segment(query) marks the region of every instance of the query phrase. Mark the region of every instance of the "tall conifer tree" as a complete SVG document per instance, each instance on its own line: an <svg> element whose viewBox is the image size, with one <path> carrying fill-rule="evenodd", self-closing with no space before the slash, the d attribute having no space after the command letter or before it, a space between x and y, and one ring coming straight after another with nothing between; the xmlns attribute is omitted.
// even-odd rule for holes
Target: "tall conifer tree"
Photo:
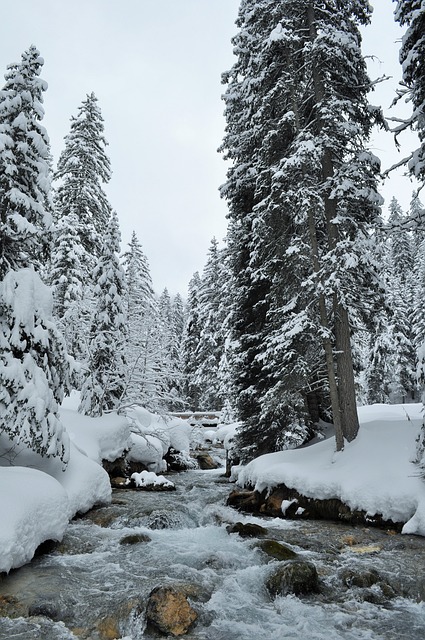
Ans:
<svg viewBox="0 0 425 640"><path fill-rule="evenodd" d="M373 124L381 114L370 106L366 97L371 85L361 53L358 25L369 22L370 5L360 0L348 3L253 0L242 1L238 21L240 31L234 42L239 59L224 79L229 85L225 95L227 130L223 147L233 164L222 192L230 204L230 231L237 247L233 268L237 282L235 330L240 358L237 371L240 393L240 414L244 421L247 446L250 438L254 453L262 433L252 425L259 424L266 430L276 423L275 438L296 426L306 435L302 424L309 393L317 384L308 365L314 362L315 373L325 370L339 449L357 435L358 425L350 338L354 311L366 313L371 307L376 280L369 249L369 232L376 222L381 200L375 188L380 164L365 146ZM264 397L274 401L285 392L285 402L265 407ZM321 365L317 362L317 337L322 343ZM280 351L282 342L291 348ZM285 407L292 409L285 416Z"/></svg>
<svg viewBox="0 0 425 640"><path fill-rule="evenodd" d="M86 272L90 275L97 258L101 255L103 236L111 215L111 208L102 186L109 181L111 176L110 162L105 150L107 142L104 136L104 123L96 96L92 93L82 102L76 117L72 117L70 131L65 138L65 147L59 158L55 178L58 183L55 200L55 212L58 219L71 214L76 215L78 220L78 233L81 244L87 253L86 264Z"/></svg>
<svg viewBox="0 0 425 640"><path fill-rule="evenodd" d="M96 307L90 331L90 339L87 365L88 371L81 393L80 412L94 417L102 415L105 411L118 410L125 390L126 367L125 362L126 316L124 307L125 275L119 260L120 240L120 233L116 214L113 211L105 234L100 257L94 272L95 287L94 291Z"/></svg>

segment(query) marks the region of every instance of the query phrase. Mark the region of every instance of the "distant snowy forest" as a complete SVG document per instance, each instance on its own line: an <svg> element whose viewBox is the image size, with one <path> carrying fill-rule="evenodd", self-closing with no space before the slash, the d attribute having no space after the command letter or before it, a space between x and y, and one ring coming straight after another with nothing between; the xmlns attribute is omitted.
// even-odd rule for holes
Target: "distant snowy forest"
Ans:
<svg viewBox="0 0 425 640"><path fill-rule="evenodd" d="M0 430L11 439L47 456L59 456L66 465L69 451L58 409L65 395L76 389L81 393L80 413L95 417L111 411L123 413L136 403L158 413L221 410L223 422L241 421L236 446L243 461L264 453L295 447L315 437L320 421L334 422L337 450L356 437L358 429L357 404L420 401L425 375L425 208L414 192L409 211L403 211L395 195L384 220L379 190L380 160L367 147L374 126L387 129L389 136L408 128L418 132L418 146L405 161L407 170L421 182L425 179L425 8L423 0L396 1L395 19L406 28L400 51L404 82L395 92L395 98L410 101L411 117L405 121L386 121L380 107L368 101L374 82L367 74L359 29L370 21L370 5L364 0L318 2L242 0L233 44L237 61L223 76L226 128L221 150L230 167L220 193L228 205L228 234L223 249L213 238L202 274L194 273L187 295L156 294L141 240L134 232L129 245L121 250L119 221L103 189L112 176L101 111L95 94L87 95L73 115L61 154L55 166L43 121L43 59L34 45L24 52L20 62L8 66L0 100Z"/></svg>

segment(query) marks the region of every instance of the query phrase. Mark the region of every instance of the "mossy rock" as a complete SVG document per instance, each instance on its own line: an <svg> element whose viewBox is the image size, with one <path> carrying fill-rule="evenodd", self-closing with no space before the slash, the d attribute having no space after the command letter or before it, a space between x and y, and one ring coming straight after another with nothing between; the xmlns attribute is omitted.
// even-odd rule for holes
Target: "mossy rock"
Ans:
<svg viewBox="0 0 425 640"><path fill-rule="evenodd" d="M298 557L298 554L289 547L274 540L265 540L256 544L256 546L269 556L276 559L280 561L284 561L294 559Z"/></svg>
<svg viewBox="0 0 425 640"><path fill-rule="evenodd" d="M285 596L290 594L299 595L305 595L319 592L319 581L316 568L313 563L301 560L291 560L281 564L270 574L266 581L265 585L267 589L272 597Z"/></svg>
<svg viewBox="0 0 425 640"><path fill-rule="evenodd" d="M130 535L126 536L120 540L120 545L134 545L134 544L150 542L152 540L151 539L148 535L144 534L132 534L134 535Z"/></svg>
<svg viewBox="0 0 425 640"><path fill-rule="evenodd" d="M268 532L266 528L262 527L259 525L252 523L245 523L237 522L232 525L229 525L226 529L228 533L236 533L242 537L261 537L267 535Z"/></svg>

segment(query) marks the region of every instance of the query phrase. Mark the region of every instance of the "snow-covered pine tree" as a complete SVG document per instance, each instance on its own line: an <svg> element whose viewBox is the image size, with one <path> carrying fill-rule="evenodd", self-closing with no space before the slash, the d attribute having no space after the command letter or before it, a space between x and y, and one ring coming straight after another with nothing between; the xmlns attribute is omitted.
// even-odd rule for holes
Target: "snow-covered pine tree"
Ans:
<svg viewBox="0 0 425 640"><path fill-rule="evenodd" d="M189 283L188 292L188 298L186 306L186 320L183 335L182 346L184 397L189 409L193 411L198 411L200 407L199 402L201 391L196 381L196 374L199 364L196 359L197 349L200 339L201 330L200 317L200 303L199 299L201 284L201 280L198 272L195 272Z"/></svg>
<svg viewBox="0 0 425 640"><path fill-rule="evenodd" d="M59 410L65 391L70 391L70 363L64 340L52 319L52 293L32 268L23 268L16 271L10 269L0 283L0 429L19 450L20 445L26 446L43 456L60 458L65 465L69 457L69 439L60 421Z"/></svg>
<svg viewBox="0 0 425 640"><path fill-rule="evenodd" d="M43 456L59 457L65 465L69 455L69 439L59 420L59 405L70 386L70 363L63 339L52 320L52 303L50 291L42 282L35 270L40 270L47 256L50 240L51 206L50 185L51 163L48 135L41 123L44 114L42 95L48 85L38 77L44 62L35 46L31 46L22 56L21 63L9 65L4 88L0 94L0 428L15 445L28 447Z"/></svg>
<svg viewBox="0 0 425 640"><path fill-rule="evenodd" d="M123 401L127 404L136 402L152 410L157 410L163 407L160 400L162 383L161 366L159 361L158 334L158 312L148 262L135 232L133 232L127 251L123 255L123 264L126 276L125 304L127 316L127 335L126 352L127 373L124 397Z"/></svg>
<svg viewBox="0 0 425 640"><path fill-rule="evenodd" d="M57 220L73 213L78 219L77 229L80 242L87 254L85 262L86 275L91 276L93 266L102 252L103 236L111 215L111 207L102 186L110 180L111 173L110 162L105 150L107 142L104 136L104 123L96 96L92 92L81 104L76 117L71 117L70 133L65 138L65 147L60 156L54 178L58 182L55 198L55 212Z"/></svg>
<svg viewBox="0 0 425 640"><path fill-rule="evenodd" d="M128 319L129 335L136 331L136 326L139 321L143 321L152 313L155 306L155 296L148 262L136 233L133 231L128 250L123 255L123 264L126 276L127 287L126 292L127 317Z"/></svg>
<svg viewBox="0 0 425 640"><path fill-rule="evenodd" d="M299 408L309 388L309 369L301 363L310 347L315 356L306 362L322 373L324 362L337 436L337 449L343 448L343 439L353 440L358 428L352 359L350 315L369 310L376 291L375 274L370 258L369 230L375 224L381 200L375 187L380 162L364 148L373 124L381 116L366 100L371 85L361 53L358 25L369 22L370 5L366 2L308 2L260 0L243 0L237 21L240 31L234 42L238 59L230 73L225 75L227 129L223 147L233 164L222 192L229 202L231 231L237 249L233 267L237 284L235 330L240 359L237 372L241 415L249 442L250 422L258 426L252 432L251 443L255 451L259 423L268 428L272 418L262 399L278 397L283 388L272 388L286 370L285 403L277 404L280 433L294 422L292 414L285 416L284 406L292 406L300 431L305 433ZM266 349L272 331L281 324L281 342L295 336L290 358L276 362L272 347L279 342L277 334ZM322 344L321 366L317 368L315 346L318 336Z"/></svg>
<svg viewBox="0 0 425 640"><path fill-rule="evenodd" d="M409 127L417 131L420 142L419 148L413 151L411 155L407 160L410 173L421 181L425 181L425 71L423 62L425 57L425 8L423 0L393 0L396 2L395 19L401 26L405 26L406 30L401 42L400 57L403 72L402 79L402 87L399 92L399 97L407 98L412 104L413 108L411 117L397 127L396 131L401 131Z"/></svg>
<svg viewBox="0 0 425 640"><path fill-rule="evenodd" d="M199 294L199 320L201 328L195 359L199 363L195 376L195 384L202 391L198 402L202 410L220 410L225 402L221 394L221 385L219 375L220 364L224 350L223 315L224 309L222 305L223 283L223 265L222 254L219 249L217 240L213 238L209 247L207 261L203 272Z"/></svg>
<svg viewBox="0 0 425 640"><path fill-rule="evenodd" d="M86 352L86 342L89 331L91 318L91 300L89 296L89 290L85 282L85 259L86 253L79 241L78 230L78 219L74 212L64 216L56 223L53 233L55 249L52 253L49 277L49 281L53 289L54 303L53 311L56 318L58 326L64 335L69 353L78 360L84 359Z"/></svg>
<svg viewBox="0 0 425 640"><path fill-rule="evenodd" d="M177 326L174 314L173 304L167 288L165 288L159 296L158 305L158 316L157 343L158 348L162 385L162 396L164 403L163 408L169 410L175 410L181 408L183 403L182 392L182 377L180 348L177 343L178 339L176 332Z"/></svg>
<svg viewBox="0 0 425 640"><path fill-rule="evenodd" d="M389 216L388 220L389 238L388 289L387 301L392 313L390 325L390 333L393 343L392 356L390 364L392 379L390 386L393 400L402 401L413 397L416 389L416 355L414 345L414 334L412 325L413 291L413 244L411 234L408 228L409 222L396 198L392 197L389 207Z"/></svg>
<svg viewBox="0 0 425 640"><path fill-rule="evenodd" d="M0 94L0 278L4 277L9 270L31 265L38 269L46 259L50 242L49 229L51 224L50 203L51 197L50 193L51 161L48 135L41 123L44 115L43 102L43 93L47 88L47 83L39 77L44 61L36 47L32 45L22 56L21 62L9 65L5 78L6 82Z"/></svg>
<svg viewBox="0 0 425 640"><path fill-rule="evenodd" d="M102 415L106 411L118 410L125 390L126 368L125 358L126 324L126 315L124 305L125 283L125 274L119 259L120 243L120 232L116 213L112 212L103 240L100 257L94 271L94 291L96 307L91 327L87 366L88 370L81 392L80 412L94 417Z"/></svg>

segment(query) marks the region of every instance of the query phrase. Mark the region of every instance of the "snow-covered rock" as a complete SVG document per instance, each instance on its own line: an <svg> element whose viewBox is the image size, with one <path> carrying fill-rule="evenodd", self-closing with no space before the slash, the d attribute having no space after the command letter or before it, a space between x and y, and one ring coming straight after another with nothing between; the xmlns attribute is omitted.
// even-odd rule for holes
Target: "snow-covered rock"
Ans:
<svg viewBox="0 0 425 640"><path fill-rule="evenodd" d="M161 475L159 476L153 472L144 470L140 473L136 473L136 472L131 475L131 479L138 488L172 489L176 488L174 484Z"/></svg>
<svg viewBox="0 0 425 640"><path fill-rule="evenodd" d="M131 433L131 447L126 457L129 462L133 462L140 463L150 471L155 472L160 472L166 470L165 462L163 459L164 452L163 441L156 437L148 434L142 435Z"/></svg>

